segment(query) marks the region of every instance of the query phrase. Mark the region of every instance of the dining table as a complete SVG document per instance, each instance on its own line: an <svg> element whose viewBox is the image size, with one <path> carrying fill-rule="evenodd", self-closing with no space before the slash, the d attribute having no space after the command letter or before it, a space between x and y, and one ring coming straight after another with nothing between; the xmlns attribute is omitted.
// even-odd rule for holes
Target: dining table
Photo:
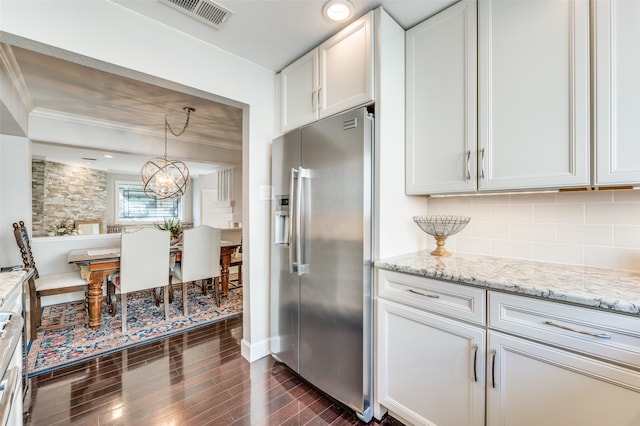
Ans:
<svg viewBox="0 0 640 426"><path fill-rule="evenodd" d="M87 249L73 249L68 254L68 263L76 265L80 271L81 275L88 283L88 307L89 317L88 326L92 329L100 329L102 322L103 284L106 277L111 274L119 271L120 265L120 247L114 247ZM221 297L227 297L229 285L229 270L233 254L242 243L227 241L222 241L220 247L221 285ZM171 246L171 254L176 256L178 262L181 258L181 246Z"/></svg>

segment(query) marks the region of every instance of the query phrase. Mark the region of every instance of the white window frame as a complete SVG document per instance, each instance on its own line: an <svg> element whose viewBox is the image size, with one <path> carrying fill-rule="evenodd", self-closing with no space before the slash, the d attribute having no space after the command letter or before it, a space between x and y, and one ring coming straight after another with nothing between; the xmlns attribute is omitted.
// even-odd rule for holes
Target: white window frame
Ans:
<svg viewBox="0 0 640 426"><path fill-rule="evenodd" d="M114 223L122 225L142 225L153 224L161 222L166 218L170 218L165 216L163 217L144 218L136 219L138 218L123 219L119 217L120 207L120 193L119 189L122 184L132 185L138 185L142 190L142 186L139 181L131 180L114 180ZM178 217L175 219L182 220L184 213L184 203L182 199L178 199L179 206L178 207Z"/></svg>

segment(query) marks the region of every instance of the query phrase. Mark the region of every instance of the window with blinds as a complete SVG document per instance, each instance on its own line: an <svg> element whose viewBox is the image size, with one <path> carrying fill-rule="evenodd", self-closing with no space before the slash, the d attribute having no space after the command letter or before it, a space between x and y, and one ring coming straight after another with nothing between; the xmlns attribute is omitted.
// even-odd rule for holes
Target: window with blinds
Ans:
<svg viewBox="0 0 640 426"><path fill-rule="evenodd" d="M134 182L116 182L116 186L118 195L118 219L121 221L153 221L168 218L181 219L181 199L165 200L160 200L149 197L144 193L141 184Z"/></svg>

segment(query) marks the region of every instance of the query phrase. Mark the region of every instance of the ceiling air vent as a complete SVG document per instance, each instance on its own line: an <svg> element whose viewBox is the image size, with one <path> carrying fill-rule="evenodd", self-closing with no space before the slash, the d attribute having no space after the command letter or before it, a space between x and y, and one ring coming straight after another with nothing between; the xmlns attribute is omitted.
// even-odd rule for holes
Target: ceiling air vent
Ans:
<svg viewBox="0 0 640 426"><path fill-rule="evenodd" d="M173 7L217 29L221 29L232 14L230 10L223 7L209 0L159 0L163 3Z"/></svg>

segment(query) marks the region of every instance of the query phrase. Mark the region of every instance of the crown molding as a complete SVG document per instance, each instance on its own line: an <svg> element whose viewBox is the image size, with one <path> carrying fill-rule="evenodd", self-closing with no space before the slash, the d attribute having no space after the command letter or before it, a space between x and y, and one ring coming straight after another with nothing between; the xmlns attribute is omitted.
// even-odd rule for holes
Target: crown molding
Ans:
<svg viewBox="0 0 640 426"><path fill-rule="evenodd" d="M10 45L0 42L0 67L5 70L7 75L20 97L23 103L28 111L34 111L35 106L25 81L12 49Z"/></svg>

